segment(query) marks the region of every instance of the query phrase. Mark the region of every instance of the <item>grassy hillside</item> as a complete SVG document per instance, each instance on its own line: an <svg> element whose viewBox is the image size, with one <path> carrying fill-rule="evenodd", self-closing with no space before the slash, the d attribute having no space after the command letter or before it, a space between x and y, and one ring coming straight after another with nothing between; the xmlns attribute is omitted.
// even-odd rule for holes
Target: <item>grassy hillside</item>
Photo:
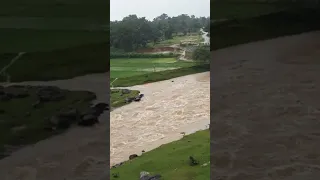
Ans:
<svg viewBox="0 0 320 180"><path fill-rule="evenodd" d="M146 153L139 157L131 161L126 162L125 164L117 168L111 169L111 180L121 180L138 179L132 177L139 177L140 171L146 171L152 174L161 174L164 180L210 180L210 134L209 130L203 130L205 131L200 131L194 134L189 135L178 141L163 145L156 149ZM198 160L198 165L191 165L189 158L189 156L193 156L197 162Z"/></svg>

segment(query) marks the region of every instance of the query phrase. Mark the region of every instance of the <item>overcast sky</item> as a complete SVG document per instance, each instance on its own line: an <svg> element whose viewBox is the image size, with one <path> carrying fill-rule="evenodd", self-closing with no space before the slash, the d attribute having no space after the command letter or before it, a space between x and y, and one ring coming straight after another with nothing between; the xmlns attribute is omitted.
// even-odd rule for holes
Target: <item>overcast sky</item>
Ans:
<svg viewBox="0 0 320 180"><path fill-rule="evenodd" d="M196 17L203 16L207 17L210 16L210 0L110 0L110 20L112 21L117 20L121 20L125 17L131 14L135 14L139 17L146 17L146 19L151 20L156 17L164 13L168 14L168 16L176 16L182 14L195 15Z"/></svg>

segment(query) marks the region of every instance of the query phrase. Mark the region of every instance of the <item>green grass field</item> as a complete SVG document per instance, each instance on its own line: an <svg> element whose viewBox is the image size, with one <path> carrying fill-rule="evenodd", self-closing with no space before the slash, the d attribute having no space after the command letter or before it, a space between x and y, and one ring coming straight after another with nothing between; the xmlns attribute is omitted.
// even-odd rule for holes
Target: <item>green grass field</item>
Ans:
<svg viewBox="0 0 320 180"><path fill-rule="evenodd" d="M110 82L112 82L113 87L125 87L142 84L164 80L186 75L208 71L210 70L209 65L203 64L199 64L192 62L178 61L174 58L134 58L130 59L110 59ZM118 78L115 82L115 78Z"/></svg>
<svg viewBox="0 0 320 180"><path fill-rule="evenodd" d="M111 59L110 62L110 77L113 78L124 78L139 75L147 74L153 72L158 72L168 70L176 69L184 67L189 67L195 65L195 63L190 62L178 61L174 58L134 58L130 59L128 58L126 59Z"/></svg>
<svg viewBox="0 0 320 180"><path fill-rule="evenodd" d="M167 144L163 145L156 149L145 153L141 156L131 161L128 161L123 165L117 168L111 169L111 180L122 180L137 179L141 171L146 171L152 174L158 174L162 175L164 180L210 180L210 130L205 130L203 131L199 131L193 134L186 136L180 140ZM189 163L189 156L193 157L200 163L195 166L191 166ZM118 177L114 176L118 175Z"/></svg>

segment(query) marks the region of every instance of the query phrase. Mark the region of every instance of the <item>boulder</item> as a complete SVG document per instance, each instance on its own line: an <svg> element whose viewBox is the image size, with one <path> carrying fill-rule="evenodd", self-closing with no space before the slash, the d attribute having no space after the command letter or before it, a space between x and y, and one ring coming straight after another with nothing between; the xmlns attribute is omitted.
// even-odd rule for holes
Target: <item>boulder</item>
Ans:
<svg viewBox="0 0 320 180"><path fill-rule="evenodd" d="M133 154L129 156L129 160L131 160L138 157L138 155L137 154Z"/></svg>
<svg viewBox="0 0 320 180"><path fill-rule="evenodd" d="M119 167L124 164L124 162L122 162L117 164L116 164L111 167L112 168L110 169Z"/></svg>
<svg viewBox="0 0 320 180"><path fill-rule="evenodd" d="M134 101L140 101L141 99L144 95L145 94L140 94L134 98Z"/></svg>
<svg viewBox="0 0 320 180"><path fill-rule="evenodd" d="M143 171L141 172L140 173L140 180L161 180L161 175L157 174L158 175L151 176L149 172Z"/></svg>

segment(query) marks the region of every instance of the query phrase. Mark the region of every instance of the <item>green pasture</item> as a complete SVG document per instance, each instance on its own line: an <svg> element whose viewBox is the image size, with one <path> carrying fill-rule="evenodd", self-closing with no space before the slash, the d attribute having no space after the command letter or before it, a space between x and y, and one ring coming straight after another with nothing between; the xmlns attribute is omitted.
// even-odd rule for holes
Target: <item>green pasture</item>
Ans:
<svg viewBox="0 0 320 180"><path fill-rule="evenodd" d="M156 72L171 70L177 69L185 67L190 67L196 64L191 62L178 61L174 58L134 58L130 59L128 58L126 59L111 59L110 62L110 78L124 78L133 76L146 74Z"/></svg>

